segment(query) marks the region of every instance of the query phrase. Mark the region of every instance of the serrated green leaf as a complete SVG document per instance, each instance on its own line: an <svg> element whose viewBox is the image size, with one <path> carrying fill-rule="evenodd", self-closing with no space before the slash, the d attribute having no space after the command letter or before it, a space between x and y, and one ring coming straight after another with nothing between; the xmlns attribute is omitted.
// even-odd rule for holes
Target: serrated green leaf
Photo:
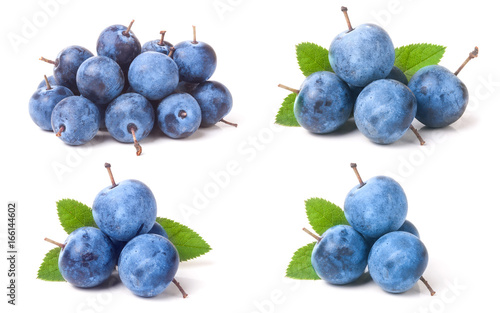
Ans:
<svg viewBox="0 0 500 313"><path fill-rule="evenodd" d="M65 231L69 234L78 228L86 226L97 227L94 221L92 213L91 208L75 200L69 199L63 199L57 202L57 210L60 222Z"/></svg>
<svg viewBox="0 0 500 313"><path fill-rule="evenodd" d="M198 234L186 226L169 219L159 217L155 220L167 231L168 238L174 245L179 253L180 261L186 261L200 256L208 252L212 249L205 240Z"/></svg>
<svg viewBox="0 0 500 313"><path fill-rule="evenodd" d="M348 221L346 220L344 212L341 208L334 204L326 200L319 198L312 198L305 201L306 209L307 216L311 226L317 234L321 236L326 230L336 225L349 225Z"/></svg>
<svg viewBox="0 0 500 313"><path fill-rule="evenodd" d="M395 49L395 65L403 71L409 80L420 69L426 66L438 64L445 53L446 47L439 45L422 43L420 44L412 44L405 46L399 47Z"/></svg>
<svg viewBox="0 0 500 313"><path fill-rule="evenodd" d="M281 107L277 113L275 123L284 126L288 126L295 127L300 126L295 117L294 112L294 103L297 96L297 94L296 93L292 93L286 97L283 102Z"/></svg>
<svg viewBox="0 0 500 313"><path fill-rule="evenodd" d="M44 258L42 263L39 268L37 278L42 280L51 281L65 281L59 270L58 266L58 262L59 254L62 248L56 247L49 251Z"/></svg>
<svg viewBox="0 0 500 313"><path fill-rule="evenodd" d="M305 76L309 76L313 73L320 71L327 71L334 72L330 64L328 56L328 50L316 44L308 42L304 42L296 45L296 54L299 67L302 72Z"/></svg>
<svg viewBox="0 0 500 313"><path fill-rule="evenodd" d="M297 279L308 280L319 280L320 278L316 273L312 266L311 259L312 251L316 243L316 241L298 249L294 254L291 261L288 266L286 273L286 277Z"/></svg>

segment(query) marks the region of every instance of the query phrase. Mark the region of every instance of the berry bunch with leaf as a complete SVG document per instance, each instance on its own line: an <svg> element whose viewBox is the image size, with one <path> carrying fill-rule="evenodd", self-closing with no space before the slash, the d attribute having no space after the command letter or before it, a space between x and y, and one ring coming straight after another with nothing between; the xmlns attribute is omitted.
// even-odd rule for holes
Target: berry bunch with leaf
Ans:
<svg viewBox="0 0 500 313"><path fill-rule="evenodd" d="M389 293L403 293L413 288L420 279L434 296L435 292L422 276L428 264L428 253L416 227L406 219L408 205L406 196L401 186L392 178L385 176L377 176L365 181L361 179L356 164L351 164L359 181L351 190L346 197L343 210L335 204L319 198L312 198L306 201L306 211L311 227L317 234L305 228L303 230L313 237L315 241L297 250L287 268L286 277L307 280L324 280L331 284L342 285L357 281L365 272L366 267L374 282Z"/></svg>
<svg viewBox="0 0 500 313"><path fill-rule="evenodd" d="M409 129L414 132L422 146L425 142L412 124L415 118L423 124L431 128L445 127L457 121L464 114L468 101L468 92L466 86L457 76L467 62L478 56L478 47L474 49L457 71L453 73L438 64L445 53L445 47L431 44L412 44L394 49L391 38L385 30L375 24L363 24L353 28L345 7L341 7L349 28L335 37L328 50L313 43L304 42L296 45L296 54L300 69L306 77L299 90L281 84L278 86L293 92L284 99L276 117L276 123L285 126L300 126L313 133L322 134L333 132L343 126L352 115L357 128L370 140L378 144L391 144L400 139Z"/></svg>
<svg viewBox="0 0 500 313"><path fill-rule="evenodd" d="M111 180L111 185L98 193L91 208L75 200L64 199L57 202L57 211L61 225L69 235L63 243L46 238L45 240L58 246L47 253L39 269L37 278L48 281L66 281L78 287L89 288L100 285L109 278L117 266L120 279L134 294L143 297L153 297L163 292L171 282L176 285L184 297L188 296L175 277L180 262L191 260L207 253L211 248L202 237L188 227L169 219L156 216L157 210L156 201L152 192L144 183L136 180L125 180L116 184L109 163L105 164Z"/></svg>

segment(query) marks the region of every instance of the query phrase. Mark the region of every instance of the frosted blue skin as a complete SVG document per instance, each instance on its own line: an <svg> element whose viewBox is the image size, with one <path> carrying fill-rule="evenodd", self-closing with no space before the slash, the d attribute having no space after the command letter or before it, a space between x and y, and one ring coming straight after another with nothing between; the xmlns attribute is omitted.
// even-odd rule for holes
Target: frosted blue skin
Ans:
<svg viewBox="0 0 500 313"><path fill-rule="evenodd" d="M415 117L417 109L417 102L414 95L408 87L398 81L385 79L381 79L374 82L364 88L362 92L358 95L354 108L354 116L355 122L359 130L368 138L373 142L380 144L390 144L401 138L407 131Z"/></svg>
<svg viewBox="0 0 500 313"><path fill-rule="evenodd" d="M407 232L412 234L419 238L420 238L419 232L418 231L414 224L407 220L405 220L405 221L401 227L397 230L400 231Z"/></svg>
<svg viewBox="0 0 500 313"><path fill-rule="evenodd" d="M66 48L60 51L54 62L55 62L53 71L55 79L58 83L58 84L66 87L72 91L76 95L80 94L77 85L76 78L77 72L81 64L87 59L93 56L92 52L83 47L74 45Z"/></svg>
<svg viewBox="0 0 500 313"><path fill-rule="evenodd" d="M395 58L394 46L387 32L379 26L371 24L362 24L350 31L345 31L336 36L330 45L329 54L329 60L333 70L342 80L351 85L359 87L363 87L376 80L384 78L388 76L394 64Z"/></svg>
<svg viewBox="0 0 500 313"><path fill-rule="evenodd" d="M345 199L344 208L346 218L350 225L357 231L366 237L377 238L389 232L398 230L403 224L406 218L408 207L407 198L401 186L394 179L384 176L376 176L366 181L362 187L358 184L349 192Z"/></svg>
<svg viewBox="0 0 500 313"><path fill-rule="evenodd" d="M157 222L156 221L151 229L148 233L150 234L154 234L159 235L167 239L168 239L168 236L164 228Z"/></svg>
<svg viewBox="0 0 500 313"><path fill-rule="evenodd" d="M216 81L208 81L198 84L191 94L197 101L201 109L202 118L201 127L209 127L217 123L221 120L231 111L233 103L232 96L228 89L222 84Z"/></svg>
<svg viewBox="0 0 500 313"><path fill-rule="evenodd" d="M127 35L122 34L128 27L121 25L112 25L103 30L99 36L96 49L99 56L103 56L111 58L113 60L126 72L130 64L141 52L141 45L139 40L131 30Z"/></svg>
<svg viewBox="0 0 500 313"><path fill-rule="evenodd" d="M378 240L373 246L368 257L368 266L370 274L375 283L384 290L391 293L401 293L409 290L416 284L426 269L428 262L428 253L424 245L419 238L407 232L396 231L385 235Z"/></svg>
<svg viewBox="0 0 500 313"><path fill-rule="evenodd" d="M294 104L294 114L299 124L304 128L311 132L321 134L333 132L342 126L348 119L353 109L354 101L350 90L347 84L340 79L336 74L325 71L321 71L312 74L306 78L302 85Z"/></svg>
<svg viewBox="0 0 500 313"><path fill-rule="evenodd" d="M128 74L129 82L134 91L144 96L150 100L159 100L164 98L173 92L177 86L179 81L179 74L177 66L171 58L161 53L152 51L141 53L137 58L136 57L130 66Z"/></svg>
<svg viewBox="0 0 500 313"><path fill-rule="evenodd" d="M77 73L77 85L81 95L92 101L98 105L104 105L109 103L121 93L124 87L125 79L122 71L116 62L109 58L101 56L96 56L88 59L82 63Z"/></svg>
<svg viewBox="0 0 500 313"><path fill-rule="evenodd" d="M71 96L63 99L55 106L52 112L51 119L52 129L54 133L58 133L61 126L64 126L64 130L59 138L65 143L69 145L81 145L86 143L93 139L97 133L99 128L99 122L100 114L96 105L89 100L81 96Z"/></svg>
<svg viewBox="0 0 500 313"><path fill-rule="evenodd" d="M395 66L393 66L393 67L389 74L385 79L392 79L400 82L406 85L408 85L408 80L406 76L403 72L402 70Z"/></svg>
<svg viewBox="0 0 500 313"><path fill-rule="evenodd" d="M164 40L162 45L159 44L160 40L156 39L157 40L152 40L147 42L143 44L141 52L143 53L149 51L153 51L161 53L168 55L170 52L170 48L174 46L169 42L165 41Z"/></svg>
<svg viewBox="0 0 500 313"><path fill-rule="evenodd" d="M202 119L202 112L198 103L192 96L186 93L176 93L167 97L161 101L157 109L157 118L158 124L163 133L172 138L176 139L185 138L193 134L200 126Z"/></svg>
<svg viewBox="0 0 500 313"><path fill-rule="evenodd" d="M120 256L118 264L119 276L124 285L136 295L143 297L153 297L163 292L173 279L177 271L179 264L179 255L174 245L167 239L161 236L154 234L146 234L138 236L133 239L124 247Z"/></svg>
<svg viewBox="0 0 500 313"><path fill-rule="evenodd" d="M397 231L402 231L410 233L414 235L419 238L420 238L419 233L417 229L410 221L406 220L405 221L403 224ZM370 248L372 247L374 243L378 240L378 238L364 237L366 241Z"/></svg>
<svg viewBox="0 0 500 313"><path fill-rule="evenodd" d="M126 241L120 241L109 238L113 244L115 250L116 260L117 265L118 263L119 257L124 247L127 243ZM164 237L168 239L168 235L164 229L159 223L155 222L152 227L148 234L156 234Z"/></svg>
<svg viewBox="0 0 500 313"><path fill-rule="evenodd" d="M179 74L180 80L192 83L201 83L208 80L213 74L216 68L217 62L216 54L211 46L203 42L198 41L194 43L191 41L184 41L174 46L175 50L173 55L173 59L179 68Z"/></svg>
<svg viewBox="0 0 500 313"><path fill-rule="evenodd" d="M69 235L64 243L64 248L60 251L58 262L59 270L66 281L75 286L84 288L88 288L96 286L100 284L110 277L114 269L116 261L114 248L112 243L108 237L99 229L92 227L82 227L75 230Z"/></svg>
<svg viewBox="0 0 500 313"><path fill-rule="evenodd" d="M153 128L155 119L155 113L152 105L146 98L139 94L135 93L127 93L121 95L108 105L105 115L105 120L106 128L113 138L121 142L130 143L134 142L133 137L130 129L135 126L135 132L137 140L139 141L148 136Z"/></svg>
<svg viewBox="0 0 500 313"><path fill-rule="evenodd" d="M469 98L468 90L465 85L459 78L446 68L438 65L431 65L420 69L411 79L408 85L415 95L417 100L417 112L416 117L420 122L429 127L438 128L447 126L457 121L464 114Z"/></svg>
<svg viewBox="0 0 500 313"><path fill-rule="evenodd" d="M321 236L321 240L314 246L311 258L313 268L320 278L332 284L340 285L349 283L355 281L364 273L367 263L369 248L363 237L350 226L344 225L338 225L329 229Z"/></svg>
<svg viewBox="0 0 500 313"><path fill-rule="evenodd" d="M37 125L44 130L52 130L51 118L52 112L57 103L66 97L73 96L73 93L67 88L62 86L58 86L54 85L51 90L50 88L48 91L46 86L40 88L36 90L32 96L29 101L29 113L33 121Z"/></svg>
<svg viewBox="0 0 500 313"><path fill-rule="evenodd" d="M152 227L155 222L157 210L156 202L153 194L149 188L142 182L135 180L124 180L114 187L110 186L100 191L93 202L92 211L94 219L98 227L106 234L114 240L123 241L127 241L138 235L147 233Z"/></svg>
<svg viewBox="0 0 500 313"><path fill-rule="evenodd" d="M53 87L57 85L59 85L53 75L51 75L47 77L47 78L51 87ZM39 84L37 87L37 89L41 88L46 87L46 83L44 78Z"/></svg>

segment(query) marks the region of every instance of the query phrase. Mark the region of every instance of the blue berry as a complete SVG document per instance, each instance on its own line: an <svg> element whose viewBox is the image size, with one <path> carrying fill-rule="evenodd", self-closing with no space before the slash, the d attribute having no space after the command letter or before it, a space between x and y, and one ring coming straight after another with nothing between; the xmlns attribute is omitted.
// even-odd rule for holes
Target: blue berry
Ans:
<svg viewBox="0 0 500 313"><path fill-rule="evenodd" d="M71 96L63 99L55 106L52 112L51 119L52 129L62 141L69 145L81 145L87 143L97 134L99 127L99 121L100 115L99 110L95 104L89 100L81 96Z"/></svg>
<svg viewBox="0 0 500 313"><path fill-rule="evenodd" d="M145 234L136 237L127 243L121 252L118 264L119 273L122 283L137 296L146 297L152 297L162 293L174 278L179 265L179 255L174 245L167 239L161 236L154 234Z"/></svg>
<svg viewBox="0 0 500 313"><path fill-rule="evenodd" d="M163 133L172 138L178 139L179 138L185 138L193 134L199 127L202 120L202 112L198 103L192 96L186 93L176 93L167 97L161 101L157 109L157 116L158 124Z"/></svg>
<svg viewBox="0 0 500 313"><path fill-rule="evenodd" d="M75 286L85 288L94 287L100 284L110 277L114 269L116 261L114 248L112 243L108 237L99 229L92 227L82 227L73 231L68 237L64 243L59 255L58 264L59 270L65 280Z"/></svg>

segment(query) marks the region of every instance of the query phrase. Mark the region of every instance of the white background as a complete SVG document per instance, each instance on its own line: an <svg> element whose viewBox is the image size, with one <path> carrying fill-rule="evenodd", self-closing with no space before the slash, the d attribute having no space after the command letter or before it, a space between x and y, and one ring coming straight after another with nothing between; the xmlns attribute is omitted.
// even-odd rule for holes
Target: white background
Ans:
<svg viewBox="0 0 500 313"><path fill-rule="evenodd" d="M140 310L144 312L318 312L322 311L429 312L468 312L497 304L498 258L498 132L500 73L498 51L497 11L491 1L479 0L473 2L413 0L327 1L202 0L198 1L61 1L46 20L39 1L2 1L1 16L2 48L1 67L1 204L4 208L9 200L19 201L18 306L6 306L6 264L3 252L0 265L2 312L26 312L36 310L56 312L112 312ZM106 133L100 133L92 143L77 148L66 146L51 133L38 129L28 115L28 100L44 74L51 74L51 66L37 60L41 56L53 59L61 49L72 44L82 45L94 52L96 40L101 30L112 24L128 24L131 19L137 20L132 29L142 42L157 38L160 30L167 29L166 40L174 43L191 38L191 25L198 25L198 40L210 43L218 54L218 68L213 78L227 85L234 97L234 107L227 119L240 124L237 129L223 125L201 130L187 140L170 140L158 131L143 141L144 155L136 158L133 146L116 142ZM421 148L411 133L389 147L372 144L350 125L331 135L317 136L298 128L273 127L274 116L287 92L276 87L278 82L298 88L303 78L295 59L294 45L308 40L327 47L336 34L346 29L340 5L348 6L353 25L368 22L378 23L390 33L395 46L423 42L448 46L441 64L455 70L476 44L480 49L479 58L470 62L460 75L470 91L470 106L460 122L444 129L420 131L428 144ZM103 163L110 162L117 180L135 178L145 182L155 193L160 215L188 225L197 231L211 244L213 251L197 260L181 265L177 277L190 295L184 300L172 285L162 295L152 299L135 298L120 282L108 288L76 289L65 283L46 282L35 279L39 265L51 245L43 241L44 236L63 241L66 236L57 219L55 201L64 198L73 198L90 205L99 190L110 184ZM425 275L438 294L431 298L420 283L406 294L392 295L384 292L368 279L349 286L332 286L320 281L296 281L284 278L286 268L294 251L312 240L300 229L308 225L303 201L311 197L322 197L342 206L346 194L356 183L349 162L357 162L363 178L384 174L392 176L402 184L409 200L409 219L417 225L430 254L430 261ZM23 25L35 17L40 18L39 26L27 36L22 34ZM227 175L227 166L236 168L222 186L216 187L214 175ZM6 245L6 213L0 214L2 252ZM14 33L27 40L16 47L8 39ZM202 192L209 200L193 205L193 199ZM214 5L223 3L229 6L226 12L218 12Z"/></svg>

